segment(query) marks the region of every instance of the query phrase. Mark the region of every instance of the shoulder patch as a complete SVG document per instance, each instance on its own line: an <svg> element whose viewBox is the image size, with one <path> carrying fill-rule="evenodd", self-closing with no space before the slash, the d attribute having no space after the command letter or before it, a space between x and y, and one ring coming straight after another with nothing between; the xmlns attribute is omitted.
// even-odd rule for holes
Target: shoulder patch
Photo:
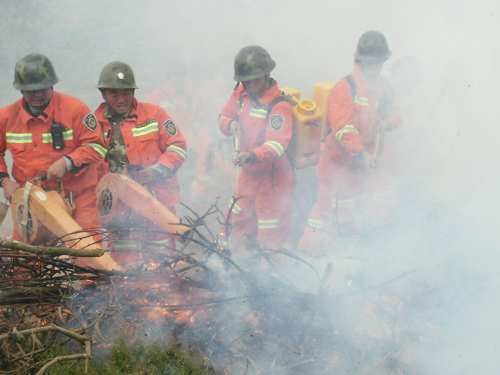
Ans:
<svg viewBox="0 0 500 375"><path fill-rule="evenodd" d="M172 136L173 136L177 133L177 129L175 125L171 119L167 119L163 125L163 126L168 134Z"/></svg>
<svg viewBox="0 0 500 375"><path fill-rule="evenodd" d="M94 114L94 113L90 112L83 120L83 124L84 123L86 127L92 131L95 131L97 128L97 120Z"/></svg>
<svg viewBox="0 0 500 375"><path fill-rule="evenodd" d="M272 115L270 119L270 124L271 128L275 131L279 131L282 129L284 122L284 117L280 115Z"/></svg>

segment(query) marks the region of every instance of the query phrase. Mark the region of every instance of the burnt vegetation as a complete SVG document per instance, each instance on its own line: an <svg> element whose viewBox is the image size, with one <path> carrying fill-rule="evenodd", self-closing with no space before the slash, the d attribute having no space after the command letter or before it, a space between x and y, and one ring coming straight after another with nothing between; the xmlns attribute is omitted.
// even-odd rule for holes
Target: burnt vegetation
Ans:
<svg viewBox="0 0 500 375"><path fill-rule="evenodd" d="M1 369L7 373L104 373L158 373L291 374L364 373L359 361L368 363L375 373L415 374L419 371L403 369L411 360L404 348L419 340L410 335L402 340L394 337L394 320L391 338L347 324L347 315L352 313L343 305L355 294L368 305L373 316L389 313L395 320L399 309L408 308L400 302L406 298L408 307L412 299L421 298L421 294L395 297L409 277L408 272L371 287L364 287L353 293L333 294L329 282L333 269L331 262L320 275L311 264L284 250L281 255L293 258L295 268L283 270L270 259L274 252L256 246L256 257L245 262L238 261L210 228L225 223L230 234L230 217L224 222L220 221L224 216L215 203L201 216L192 211L181 222L191 228L177 251L148 253L148 260L122 271L103 271L75 265L71 256L71 249L24 246L22 251L5 241L0 252L0 337ZM294 274L304 267L309 269L319 287L305 291L293 282ZM362 275L354 275L351 282L363 284ZM54 246L65 242L63 238L48 244ZM271 265L261 266L262 260L268 260Z"/></svg>

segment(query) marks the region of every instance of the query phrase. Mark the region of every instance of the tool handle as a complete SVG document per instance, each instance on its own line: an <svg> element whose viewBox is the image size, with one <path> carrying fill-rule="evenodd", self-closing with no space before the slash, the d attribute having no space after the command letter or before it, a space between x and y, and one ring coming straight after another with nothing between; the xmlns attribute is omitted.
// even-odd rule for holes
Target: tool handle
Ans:
<svg viewBox="0 0 500 375"><path fill-rule="evenodd" d="M235 151L239 152L241 151L240 138L238 134L235 138Z"/></svg>

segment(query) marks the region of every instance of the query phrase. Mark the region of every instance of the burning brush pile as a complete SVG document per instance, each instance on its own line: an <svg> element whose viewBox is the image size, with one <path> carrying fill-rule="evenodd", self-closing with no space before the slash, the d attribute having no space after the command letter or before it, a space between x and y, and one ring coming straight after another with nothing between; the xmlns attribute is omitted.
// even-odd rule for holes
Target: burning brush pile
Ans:
<svg viewBox="0 0 500 375"><path fill-rule="evenodd" d="M402 368L398 345L393 338L386 340L371 333L346 326L344 296L332 296L329 282L332 272L332 263L320 274L308 263L292 255L295 271L306 268L315 280L315 290L302 291L294 282L294 270L283 271L276 267L261 267L259 262L248 263L236 262L229 249L222 247L210 227L218 224L214 217L224 217L215 204L203 216L193 213L182 221L190 228L189 236L177 251L152 253L147 262L122 271L104 271L76 265L72 258L75 254L72 250L60 247L35 247L2 241L0 254L0 369L7 373L42 373L62 361L77 361L85 364L86 372L90 360L110 351L118 337L125 337L130 343L139 340L153 343L180 342L187 347L196 347L202 355L207 373L240 374L310 374L353 373L358 359L373 356L381 371L372 373L414 374ZM42 355L59 346L68 347L68 353L50 358ZM366 344L366 337L373 338L370 354L358 346ZM405 279L408 275L404 274L383 284L384 288ZM267 252L256 245L257 258L268 256ZM354 293L365 298L366 293ZM89 252L86 256L97 255Z"/></svg>

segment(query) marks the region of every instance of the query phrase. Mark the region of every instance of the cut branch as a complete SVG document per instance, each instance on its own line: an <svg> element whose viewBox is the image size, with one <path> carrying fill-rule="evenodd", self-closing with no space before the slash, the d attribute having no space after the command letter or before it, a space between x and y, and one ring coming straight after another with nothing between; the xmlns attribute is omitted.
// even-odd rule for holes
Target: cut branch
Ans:
<svg viewBox="0 0 500 375"><path fill-rule="evenodd" d="M64 248L52 247L34 246L16 242L16 243L3 240L0 240L0 248L8 248L8 249L21 251L38 255L47 255L58 256L62 255L82 257L100 257L104 255L105 251L102 249L81 249L83 250L76 249Z"/></svg>

